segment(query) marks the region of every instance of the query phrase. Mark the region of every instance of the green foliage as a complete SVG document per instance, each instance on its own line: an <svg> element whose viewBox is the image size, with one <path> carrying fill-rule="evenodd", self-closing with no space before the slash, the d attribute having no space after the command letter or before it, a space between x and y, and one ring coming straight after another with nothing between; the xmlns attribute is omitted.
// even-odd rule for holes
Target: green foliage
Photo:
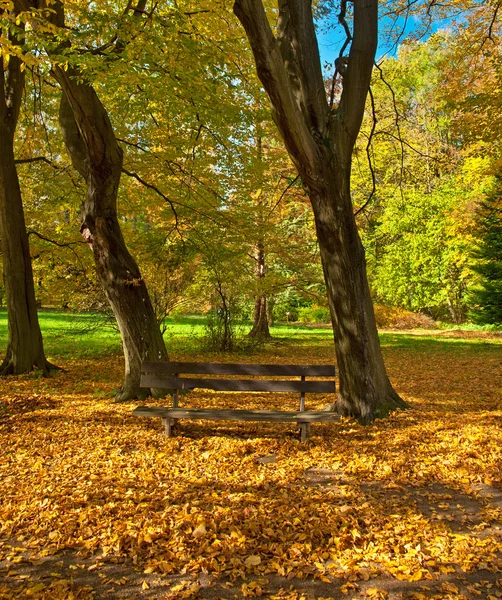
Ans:
<svg viewBox="0 0 502 600"><path fill-rule="evenodd" d="M298 311L298 320L303 323L324 323L326 324L331 322L331 318L329 308L325 306L320 306L315 304L311 306L300 307Z"/></svg>
<svg viewBox="0 0 502 600"><path fill-rule="evenodd" d="M372 281L374 292L385 304L401 306L413 312L425 312L436 318L445 316L447 308L453 321L462 321L466 308L466 290L470 274L465 239L456 232L456 219L462 203L462 196L452 189L434 191L430 194L410 193L403 196L397 195L388 199L371 243Z"/></svg>
<svg viewBox="0 0 502 600"><path fill-rule="evenodd" d="M377 121L370 152L377 185L374 201L359 218L367 254L370 283L377 301L389 306L398 306L414 312L424 312L434 318L459 323L465 321L472 298L468 292L473 284L472 260L474 210L490 184L496 150L484 151L484 141L462 129L462 113L468 105L457 102L455 94L459 84L454 77L463 78L462 89L466 80L481 91L488 84L474 72L466 73L459 39L447 31L440 31L424 42L412 42L401 45L397 58L386 60L374 77L374 102ZM364 203L369 193L367 181L371 179L361 146L357 152L353 170L354 200L356 207ZM445 68L451 69L452 63L456 70L445 86ZM374 122L370 114L365 126L367 133ZM497 144L499 133L492 131L493 140ZM367 142L362 135L360 145Z"/></svg>
<svg viewBox="0 0 502 600"><path fill-rule="evenodd" d="M473 268L479 277L477 285L472 294L472 300L474 307L471 314L476 323L483 324L502 324L502 176L496 178L496 185L494 190L480 205L476 214L476 219L478 238L478 244L474 252L474 256L477 261Z"/></svg>

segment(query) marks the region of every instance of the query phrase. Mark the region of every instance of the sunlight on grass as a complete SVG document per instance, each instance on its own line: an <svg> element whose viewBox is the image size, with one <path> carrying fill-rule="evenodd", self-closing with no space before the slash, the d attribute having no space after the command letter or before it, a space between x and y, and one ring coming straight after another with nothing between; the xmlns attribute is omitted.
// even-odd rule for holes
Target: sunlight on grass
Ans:
<svg viewBox="0 0 502 600"><path fill-rule="evenodd" d="M45 310L39 312L39 316L47 357L89 358L121 353L121 344L119 332L105 316L92 313L75 313ZM479 331L479 337L474 331L470 331L470 337L447 337L448 332L444 330L422 332L381 332L380 338L383 349L416 350L432 352L457 352L469 347L491 350L500 349L502 338L487 332ZM311 358L316 358L314 354L332 343L333 337L331 328L325 326L319 327L282 323L271 327L272 340L263 345L244 349L240 354L267 355L280 357L283 349L290 345L297 347L298 361L303 352L307 352ZM178 318L167 318L165 337L167 350L175 355L191 355L202 351L205 332L205 318L201 316L190 316ZM7 342L7 313L3 309L0 313L0 346L5 349ZM238 326L239 334L243 339L251 327L250 323L243 323Z"/></svg>

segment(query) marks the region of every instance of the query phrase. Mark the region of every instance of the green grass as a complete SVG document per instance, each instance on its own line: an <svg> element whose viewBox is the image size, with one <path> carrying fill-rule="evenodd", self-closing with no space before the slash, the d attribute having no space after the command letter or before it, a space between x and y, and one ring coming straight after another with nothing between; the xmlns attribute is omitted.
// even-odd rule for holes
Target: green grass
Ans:
<svg viewBox="0 0 502 600"><path fill-rule="evenodd" d="M53 359L94 357L121 353L120 334L100 316L92 313L72 313L61 311L44 310L39 312L39 316L47 356ZM411 350L434 352L458 352L468 347L500 351L502 343L502 338L462 337L445 337L443 330L431 335L412 334L408 332L385 332L380 335L381 343L384 348L406 351ZM245 355L262 353L271 354L286 346L298 347L298 352L301 356L301 348L307 346L311 351L332 344L332 332L330 328L306 326L291 324L280 324L271 328L272 341L264 347L251 348L247 347L240 353ZM168 352L181 355L200 354L203 350L202 339L205 332L205 318L197 316L168 318L165 336ZM4 350L7 343L7 314L5 310L0 310L0 349ZM250 329L250 324L241 324L240 331L243 336Z"/></svg>
<svg viewBox="0 0 502 600"><path fill-rule="evenodd" d="M120 352L121 348L120 335L111 327L101 324L101 320L93 313L74 313L45 310L39 312L39 320L44 340L44 346L46 354L49 358L68 357L77 358L110 354ZM7 344L7 314L5 310L0 310L0 348L3 352Z"/></svg>
<svg viewBox="0 0 502 600"><path fill-rule="evenodd" d="M467 348L472 349L500 351L502 348L502 338L462 337L442 337L442 331L435 332L431 335L412 334L405 331L402 332L390 332L380 333L380 343L383 348L389 348L416 351L425 351L431 353L459 353Z"/></svg>

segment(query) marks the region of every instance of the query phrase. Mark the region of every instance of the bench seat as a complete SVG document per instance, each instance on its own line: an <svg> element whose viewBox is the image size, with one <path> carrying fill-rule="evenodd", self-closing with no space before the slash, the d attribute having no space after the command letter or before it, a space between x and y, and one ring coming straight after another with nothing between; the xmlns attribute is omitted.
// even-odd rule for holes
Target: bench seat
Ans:
<svg viewBox="0 0 502 600"><path fill-rule="evenodd" d="M295 422L300 425L302 442L306 439L308 432L308 425L312 422L331 422L339 420L339 414L327 411L284 411L262 410L244 410L181 408L145 407L134 408L133 416L156 417L162 418L166 429L166 435L171 437L171 429L177 419L248 421L283 422Z"/></svg>

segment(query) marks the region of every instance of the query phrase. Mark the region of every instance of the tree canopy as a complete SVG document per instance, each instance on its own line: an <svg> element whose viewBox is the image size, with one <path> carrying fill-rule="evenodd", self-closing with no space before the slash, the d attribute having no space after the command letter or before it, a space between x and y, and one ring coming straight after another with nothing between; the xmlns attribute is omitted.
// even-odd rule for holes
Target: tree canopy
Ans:
<svg viewBox="0 0 502 600"><path fill-rule="evenodd" d="M327 228L339 219L316 204L321 188L313 164L327 175L340 169L346 179L325 185L327 191L351 187L345 206L347 223L355 217L366 259L369 290L363 313L368 314L372 302L423 312L437 320L462 323L478 305L474 294L483 260L477 252L478 216L500 164L500 85L502 74L499 8L497 2L395 3L380 3L380 49L375 51L377 16L372 3L318 2L310 18L305 2L237 2L235 8L243 28L227 3L181 1L175 4L64 2L65 21L58 16L61 3L20 0L0 4L3 80L16 65L25 82L13 147L30 248L35 294L38 304L83 309L102 309L110 297L96 278L94 266L102 263L93 246L95 262L81 231L102 195L95 195L101 155L92 158L88 136L107 119L110 145L121 159L114 163L117 229L139 270L123 280L144 282L152 305L151 328L173 310L206 311L229 301L240 316L297 316L299 306L331 306L337 348L343 347L335 297L350 278L329 272L341 250L326 253ZM317 59L316 31L338 30L339 59L331 65ZM263 56L264 40L277 40L277 55ZM352 319L361 302L339 300ZM353 233L341 243L355 257L356 237ZM332 143L331 157L321 169L318 158ZM102 271L101 282L112 279Z"/></svg>

